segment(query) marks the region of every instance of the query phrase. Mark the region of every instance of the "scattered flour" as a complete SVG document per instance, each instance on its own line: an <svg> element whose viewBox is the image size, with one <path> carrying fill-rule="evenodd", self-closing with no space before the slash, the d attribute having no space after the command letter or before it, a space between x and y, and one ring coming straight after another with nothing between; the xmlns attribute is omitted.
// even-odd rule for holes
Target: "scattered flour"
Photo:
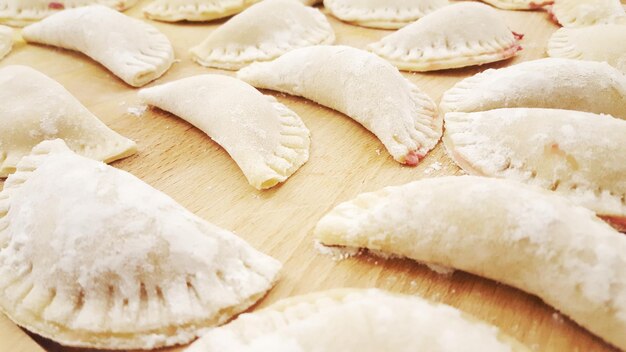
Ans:
<svg viewBox="0 0 626 352"><path fill-rule="evenodd" d="M144 106L134 107L130 107L127 109L127 113L131 115L136 117L140 117L145 113L147 109L147 105L142 105Z"/></svg>
<svg viewBox="0 0 626 352"><path fill-rule="evenodd" d="M314 247L320 254L325 255L331 256L334 261L339 261L350 258L358 254L359 250L355 248L335 247L331 247L323 245L322 243L316 240L314 243Z"/></svg>
<svg viewBox="0 0 626 352"><path fill-rule="evenodd" d="M425 169L424 173L427 175L428 175L436 171L438 171L442 169L442 165L440 162L436 162L432 164L431 164Z"/></svg>

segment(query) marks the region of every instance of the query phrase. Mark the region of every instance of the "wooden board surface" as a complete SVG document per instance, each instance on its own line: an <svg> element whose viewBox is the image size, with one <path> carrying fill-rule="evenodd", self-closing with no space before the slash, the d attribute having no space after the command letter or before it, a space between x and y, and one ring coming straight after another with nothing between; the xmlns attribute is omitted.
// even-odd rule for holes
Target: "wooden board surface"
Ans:
<svg viewBox="0 0 626 352"><path fill-rule="evenodd" d="M112 165L130 172L167 194L204 219L237 233L258 249L273 256L285 264L278 284L258 306L266 306L281 298L326 289L344 287L376 287L420 296L450 304L498 326L533 349L539 351L614 351L611 347L556 312L537 298L512 288L462 272L444 276L408 260L383 260L370 257L358 257L338 262L317 253L313 246L312 229L321 216L338 203L351 199L360 193L424 178L462 174L446 155L441 144L416 168L404 167L393 161L379 141L357 123L341 114L302 99L269 92L300 115L312 133L311 159L282 186L261 193L252 188L227 153L200 131L172 115L158 110L149 110L139 117L129 113L129 109L140 107L135 91L99 65L81 54L47 47L28 45L19 40L12 52L0 65L21 64L32 66L60 82L107 125L138 143L139 153ZM502 67L545 56L545 48L549 37L557 28L544 12L523 12L501 11L511 28L526 35L523 42L524 50L514 59L486 66L421 74L404 73L438 103L443 92L459 80L488 68ZM223 22L207 24L166 24L149 21L167 35L174 44L179 62L163 77L152 85L202 73L215 72L232 75L232 72L206 69L192 62L187 51ZM337 43L361 48L390 32L350 26L329 17L337 36ZM14 327L0 314L0 351L40 351L30 336ZM38 337L33 338L48 351L68 351L72 350ZM148 0L126 13L141 18L140 9Z"/></svg>

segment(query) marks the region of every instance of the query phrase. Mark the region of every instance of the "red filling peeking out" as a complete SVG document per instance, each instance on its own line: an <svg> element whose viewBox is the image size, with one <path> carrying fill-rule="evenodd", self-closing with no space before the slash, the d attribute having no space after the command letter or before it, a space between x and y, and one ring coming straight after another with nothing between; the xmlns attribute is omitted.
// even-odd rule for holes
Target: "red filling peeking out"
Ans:
<svg viewBox="0 0 626 352"><path fill-rule="evenodd" d="M404 163L409 166L417 166L421 159L423 159L425 155L421 154L416 151L411 151L406 155Z"/></svg>
<svg viewBox="0 0 626 352"><path fill-rule="evenodd" d="M48 5L49 9L58 10L63 10L65 8L64 4L63 4L59 2L50 2Z"/></svg>

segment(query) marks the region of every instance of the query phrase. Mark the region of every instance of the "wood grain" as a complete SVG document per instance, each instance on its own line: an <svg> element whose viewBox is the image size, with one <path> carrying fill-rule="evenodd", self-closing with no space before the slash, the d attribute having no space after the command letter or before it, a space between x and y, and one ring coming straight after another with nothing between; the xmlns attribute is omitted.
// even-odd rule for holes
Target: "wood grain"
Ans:
<svg viewBox="0 0 626 352"><path fill-rule="evenodd" d="M395 163L373 135L346 116L302 99L269 92L300 115L312 133L311 160L283 185L261 193L252 188L227 153L200 131L175 116L156 110L149 110L140 117L131 115L127 109L140 106L135 91L96 63L81 54L18 42L13 51L0 65L21 64L32 66L60 82L94 113L113 129L138 142L139 154L112 164L130 172L172 197L193 212L215 224L234 231L258 249L275 257L284 263L281 281L259 305L266 306L283 297L338 287L376 287L402 293L419 295L452 305L496 325L537 351L615 351L611 347L556 312L537 298L506 286L461 272L446 276L436 274L423 266L407 260L384 260L367 257L359 257L337 262L317 253L313 247L312 229L321 216L338 203L352 198L360 193L427 177L461 174L440 145L416 168L405 167ZM438 102L443 92L459 80L491 67L501 67L546 56L545 49L549 37L557 28L544 12L500 12L512 29L525 34L523 52L512 60L484 66L422 74L404 74ZM211 71L232 76L233 72L206 69L191 62L188 49L202 40L224 21L207 24L167 24L149 21L165 33L174 44L179 62L156 84ZM329 18L337 36L337 43L360 48L390 32L351 26ZM38 351L31 338L0 316L0 351ZM73 351L37 336L36 340L48 351ZM140 18L143 2L127 14Z"/></svg>

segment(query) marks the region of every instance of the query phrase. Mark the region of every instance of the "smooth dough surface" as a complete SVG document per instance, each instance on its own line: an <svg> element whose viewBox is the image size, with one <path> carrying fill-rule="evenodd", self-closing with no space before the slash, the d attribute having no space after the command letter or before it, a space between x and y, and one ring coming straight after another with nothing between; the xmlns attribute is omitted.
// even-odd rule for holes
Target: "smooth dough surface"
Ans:
<svg viewBox="0 0 626 352"><path fill-rule="evenodd" d="M189 342L211 327L222 324L257 301L272 287L281 266L279 262L255 250L234 234L209 223L186 210L172 199L128 173L73 153L59 140L43 142L33 149L33 153L20 161L17 172L8 178L0 195L0 308L12 320L31 331L65 345L105 349L147 349Z"/></svg>
<svg viewBox="0 0 626 352"><path fill-rule="evenodd" d="M62 10L66 9L97 4L110 7L120 11L126 10L136 4L138 0L40 0L0 0L0 23L12 26L24 26L37 21Z"/></svg>
<svg viewBox="0 0 626 352"><path fill-rule="evenodd" d="M0 25L0 59L4 58L11 50L13 45L13 30L9 27L4 26Z"/></svg>
<svg viewBox="0 0 626 352"><path fill-rule="evenodd" d="M143 10L145 16L150 19L169 22L188 21L209 21L227 17L238 13L261 0L155 0L147 5Z"/></svg>
<svg viewBox="0 0 626 352"><path fill-rule="evenodd" d="M174 53L173 48L167 37L160 32L154 27L140 20L134 19L104 6L94 5L59 12L37 23L31 25L23 29L22 35L26 41L36 43L49 45L82 52L105 67L128 84L135 87L140 87L158 78L168 70L174 61Z"/></svg>
<svg viewBox="0 0 626 352"><path fill-rule="evenodd" d="M492 326L448 305L430 302L417 296L399 295L376 289L336 289L300 296L286 298L265 309L249 314L244 314L229 324L212 330L190 346L185 352L259 352L276 351L309 352L323 351L327 352L354 351L370 352L391 351L397 352L428 351L434 352L471 351L481 352L502 351L529 351L526 347Z"/></svg>
<svg viewBox="0 0 626 352"><path fill-rule="evenodd" d="M110 162L136 153L136 143L110 129L88 110L60 84L38 71L26 66L13 65L0 68L0 141L0 177L5 177L14 170L22 157L30 153L31 149L43 140L62 138L72 150L84 156L101 161Z"/></svg>
<svg viewBox="0 0 626 352"><path fill-rule="evenodd" d="M444 93L440 105L441 110L445 112L454 111L466 112L483 111L501 108L512 108L516 107L564 109L609 114L613 116L626 119L626 75L605 63L567 59L547 58L527 62L499 69L489 69L461 81Z"/></svg>
<svg viewBox="0 0 626 352"><path fill-rule="evenodd" d="M423 17L427 14L450 4L448 0L324 0L324 7L329 10L332 15L343 21L357 25L367 27L387 29L396 29L401 28Z"/></svg>
<svg viewBox="0 0 626 352"><path fill-rule="evenodd" d="M576 206L565 198L554 193L506 179L460 176L427 179L363 194L351 201L340 204L321 219L315 230L315 235L323 245L363 248L465 271L507 284L537 296L606 341L621 349L626 348L626 236L616 231L585 208Z"/></svg>
<svg viewBox="0 0 626 352"><path fill-rule="evenodd" d="M626 231L626 138L626 121L609 116L568 110L513 108L470 113L454 112L445 114L445 133L443 139L449 155L458 165L471 174L513 179L555 191L569 198L575 203L593 210L600 216L615 220L617 224L621 223Z"/></svg>
<svg viewBox="0 0 626 352"><path fill-rule="evenodd" d="M335 39L334 31L324 15L317 9L305 6L295 0L264 0L237 15L210 33L206 40L190 50L192 59L204 66L235 70L239 69L256 61L266 61L274 59L291 50L303 47L320 44L332 44Z"/></svg>
<svg viewBox="0 0 626 352"><path fill-rule="evenodd" d="M540 9L544 6L551 4L555 1L551 0L479 0L496 7L501 9L510 10L535 10Z"/></svg>
<svg viewBox="0 0 626 352"><path fill-rule="evenodd" d="M177 115L202 130L225 149L239 166L251 185L258 189L266 189L284 181L308 160L310 142L309 131L298 115L271 96L264 95L251 86L240 80L223 75L199 75L154 87L143 89L139 92L140 98L147 103Z"/></svg>
<svg viewBox="0 0 626 352"><path fill-rule="evenodd" d="M388 60L401 70L414 71L428 71L479 65L507 59L514 56L522 48L519 44L523 36L513 32L509 29L499 13L488 5L474 2L461 2L442 8L403 28L384 37L377 42L368 45L367 49Z"/></svg>
<svg viewBox="0 0 626 352"><path fill-rule="evenodd" d="M402 76L398 70L380 57L362 50L345 46L314 46L295 50L287 53L275 60L264 63L255 63L239 71L237 77L259 88L270 89L294 95L301 96L338 111L352 118L376 135L397 162L415 166L437 143L442 134L442 118L437 114L436 107L430 98L411 82Z"/></svg>
<svg viewBox="0 0 626 352"><path fill-rule="evenodd" d="M552 35L548 44L547 53L552 57L606 62L626 74L626 24L600 24L598 25L577 28L565 27L558 30Z"/></svg>
<svg viewBox="0 0 626 352"><path fill-rule="evenodd" d="M582 27L605 23L626 24L626 11L620 0L555 0L553 5L550 11L555 20L561 25L565 27Z"/></svg>

